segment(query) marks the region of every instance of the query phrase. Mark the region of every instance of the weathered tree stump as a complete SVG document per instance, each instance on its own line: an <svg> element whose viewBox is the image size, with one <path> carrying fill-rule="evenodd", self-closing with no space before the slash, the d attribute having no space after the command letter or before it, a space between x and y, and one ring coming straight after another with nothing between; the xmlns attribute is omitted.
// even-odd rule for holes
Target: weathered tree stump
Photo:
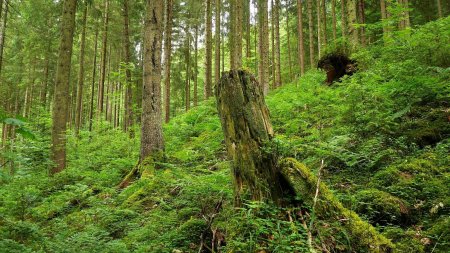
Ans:
<svg viewBox="0 0 450 253"><path fill-rule="evenodd" d="M244 190L247 189L253 200L258 200L271 199L277 202L281 196L282 189L278 179L278 172L275 158L271 153L262 152L261 147L273 138L273 131L269 116L269 111L265 103L262 88L258 83L254 76L242 70L233 70L223 74L215 90L217 102L217 106L223 129L227 148L227 152L229 156L233 161L233 171L235 182L235 192L237 204L239 202Z"/></svg>
<svg viewBox="0 0 450 253"><path fill-rule="evenodd" d="M215 90L218 110L224 134L228 157L233 160L233 171L235 183L235 190L236 204L240 205L242 196L248 192L252 200L270 201L271 200L278 204L300 205L297 203L282 201L299 195L303 203L312 207L315 216L322 220L332 222L339 221L344 229L358 241L354 244L361 249L365 249L369 252L390 252L393 247L392 243L376 231L371 225L364 221L355 213L345 208L326 186L318 181L316 176L312 173L302 164L293 159L285 159L277 161L276 155L263 150L264 145L272 139L274 134L269 115L269 111L265 103L262 88L251 74L241 70L233 70L223 75ZM316 189L319 193L316 197Z"/></svg>

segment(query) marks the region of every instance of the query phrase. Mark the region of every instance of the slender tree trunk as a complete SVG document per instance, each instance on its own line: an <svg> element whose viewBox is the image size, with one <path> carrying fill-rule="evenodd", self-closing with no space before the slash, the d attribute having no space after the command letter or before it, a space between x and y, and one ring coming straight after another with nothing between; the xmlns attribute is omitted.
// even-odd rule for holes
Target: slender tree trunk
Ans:
<svg viewBox="0 0 450 253"><path fill-rule="evenodd" d="M303 76L305 72L305 58L304 45L303 24L303 15L302 0L297 0L297 14L298 20L297 20L298 40L298 64L299 62L301 76Z"/></svg>
<svg viewBox="0 0 450 253"><path fill-rule="evenodd" d="M131 56L129 28L129 0L124 0L124 7L123 11L124 19L124 44L125 62L127 65L125 72L125 103L124 120L123 125L125 131L129 131L130 137L134 136L132 125L133 125L133 111L132 107L133 103L132 100L133 96L132 85L132 75L129 66L131 62ZM169 3L171 0L168 0Z"/></svg>
<svg viewBox="0 0 450 253"><path fill-rule="evenodd" d="M231 0L231 17L230 15L231 23L231 29L230 33L231 37L230 36L231 41L230 46L230 56L231 54L230 61L231 69L238 69L242 67L242 37L243 7L243 0Z"/></svg>
<svg viewBox="0 0 450 253"><path fill-rule="evenodd" d="M7 0L3 3L5 4L4 10L1 21L0 34L0 76L1 78L3 63L3 54L4 50L6 33L7 25L8 14L9 6L9 1Z"/></svg>
<svg viewBox="0 0 450 253"><path fill-rule="evenodd" d="M316 8L317 26L317 42L318 56L319 60L321 56L322 38L322 33L321 16L322 18L321 11L321 0L317 0L316 3Z"/></svg>
<svg viewBox="0 0 450 253"><path fill-rule="evenodd" d="M173 4L172 0L167 0L166 5L166 22L165 26L164 51L164 62L165 66L164 75L164 95L165 121L167 124L170 120L170 106L171 78L171 55L172 47L171 43L172 39L172 8Z"/></svg>
<svg viewBox="0 0 450 253"><path fill-rule="evenodd" d="M66 166L66 128L68 111L69 95L69 86L71 67L71 62L73 42L73 37L75 26L75 19L77 0L65 0L63 4L63 13L61 21L61 37L56 75L55 88L55 97L52 114L53 121L52 132L52 159L55 164L51 169L51 173L54 174L63 170Z"/></svg>
<svg viewBox="0 0 450 253"><path fill-rule="evenodd" d="M221 58L220 54L221 40L221 32L220 28L221 28L220 24L221 20L221 0L215 0L215 52L215 77L214 79L217 84L220 78L220 62ZM196 26L196 48L198 45L197 41L198 37L198 26ZM196 51L196 65L197 63L197 49ZM196 75L197 77L197 73L196 71ZM194 103L196 102L194 99Z"/></svg>
<svg viewBox="0 0 450 253"><path fill-rule="evenodd" d="M154 161L162 158L162 153L164 150L164 144L162 128L161 93L161 55L163 22L162 18L163 10L163 1L146 0L146 12L144 26L144 47L143 70L142 113L141 145L140 156L140 161L141 165L150 165Z"/></svg>
<svg viewBox="0 0 450 253"><path fill-rule="evenodd" d="M359 17L359 23L364 25L365 23L365 4L364 0L359 0L358 9L359 7L359 13L358 11ZM363 26L361 26L359 31L360 33L361 44L364 48L366 46L366 42L365 27Z"/></svg>
<svg viewBox="0 0 450 253"><path fill-rule="evenodd" d="M322 12L322 19L321 19L323 23L322 24L322 28L323 44L325 48L327 45L327 17L326 8L326 4L325 0L322 0L322 4L321 8Z"/></svg>
<svg viewBox="0 0 450 253"><path fill-rule="evenodd" d="M45 58L44 76L43 79L43 90L41 94L41 103L44 109L45 107L46 109L47 99L48 88L49 74L50 63L51 45L51 40L48 40L47 46L47 50Z"/></svg>
<svg viewBox="0 0 450 253"><path fill-rule="evenodd" d="M206 61L205 66L206 64L205 77L205 85L204 89L205 99L208 99L212 94L212 15L211 0L206 0Z"/></svg>
<svg viewBox="0 0 450 253"><path fill-rule="evenodd" d="M280 0L275 0L274 12L275 30L275 82L275 87L279 87L282 85L281 76L281 53L280 32L280 18L279 11L281 7Z"/></svg>
<svg viewBox="0 0 450 253"><path fill-rule="evenodd" d="M197 24L195 27L195 46L194 51L195 49L194 56L194 65L195 63L194 70L194 98L193 100L194 106L195 108L198 104L198 46L199 28ZM221 50L219 46L219 49L216 48L216 58L217 56L217 50ZM219 52L219 57L218 61L220 65L220 51ZM217 72L217 67L221 68L219 67L221 66L215 66ZM216 65L217 63L217 57L216 59ZM219 45L220 45L220 41L219 40Z"/></svg>
<svg viewBox="0 0 450 253"><path fill-rule="evenodd" d="M191 55L190 48L191 44L190 39L190 29L188 25L186 32L186 52L185 56L186 70L186 74L185 93L185 109L187 112L190 108L190 91L191 71Z"/></svg>
<svg viewBox="0 0 450 253"><path fill-rule="evenodd" d="M82 117L82 105L83 97L84 75L84 65L85 51L86 35L87 13L88 6L89 5L85 4L83 12L83 20L81 37L80 54L80 58L78 78L78 82L77 101L76 108L75 129L75 133L77 137L79 134L79 130L81 125Z"/></svg>
<svg viewBox="0 0 450 253"><path fill-rule="evenodd" d="M342 36L345 40L346 37L347 31L347 20L345 6L346 8L346 0L340 0L341 4L341 28Z"/></svg>
<svg viewBox="0 0 450 253"><path fill-rule="evenodd" d="M292 65L291 48L290 32L289 28L290 26L289 19L290 21L289 9L291 5L291 4L290 0L287 0L286 7L286 25L287 45L288 55L289 73L289 83L292 79Z"/></svg>
<svg viewBox="0 0 450 253"><path fill-rule="evenodd" d="M333 34L333 40L336 41L337 37L337 29L336 12L336 0L332 0L332 18Z"/></svg>
<svg viewBox="0 0 450 253"><path fill-rule="evenodd" d="M442 10L441 0L437 0L438 15L438 18L442 18L443 17Z"/></svg>
<svg viewBox="0 0 450 253"><path fill-rule="evenodd" d="M258 13L259 35L259 56L260 56L258 72L259 84L263 87L264 95L268 94L269 88L269 53L268 18L268 6L267 1L263 0L258 0Z"/></svg>
<svg viewBox="0 0 450 253"><path fill-rule="evenodd" d="M113 46L109 45L108 54L108 64L106 72L107 73L106 88L107 89L106 92L105 97L106 99L105 104L106 108L105 113L105 120L111 122L111 87L110 77L111 71L112 53L112 47Z"/></svg>
<svg viewBox="0 0 450 253"><path fill-rule="evenodd" d="M100 79L98 93L98 118L100 119L104 109L104 94L106 75L107 53L108 30L109 16L109 0L104 0L105 4L104 15L104 21L103 34L102 45L101 60Z"/></svg>
<svg viewBox="0 0 450 253"><path fill-rule="evenodd" d="M271 34L270 39L270 53L271 55L269 60L270 72L270 78L271 86L270 86L273 90L275 87L275 27L274 6L274 0L271 0L271 4L269 14L270 12L270 30Z"/></svg>
<svg viewBox="0 0 450 253"><path fill-rule="evenodd" d="M252 0L245 0L244 4L245 8L245 18L246 18L245 22L246 34L245 38L246 42L246 56L247 60L251 58L251 9L250 7L251 3L250 1Z"/></svg>
<svg viewBox="0 0 450 253"><path fill-rule="evenodd" d="M89 131L92 132L93 121L94 105L95 81L96 79L97 59L98 43L98 36L99 32L97 27L95 33L95 40L94 45L95 43L94 50L94 57L92 73L91 95L90 100L89 119Z"/></svg>
<svg viewBox="0 0 450 253"><path fill-rule="evenodd" d="M314 58L315 54L314 49L314 34L313 21L312 0L307 0L308 19L309 33L309 45L310 63L310 67L313 68L315 67Z"/></svg>
<svg viewBox="0 0 450 253"><path fill-rule="evenodd" d="M353 46L357 46L358 44L359 39L357 27L356 29L355 24L357 24L357 9L356 0L347 0L347 16L348 22L347 33L351 42Z"/></svg>

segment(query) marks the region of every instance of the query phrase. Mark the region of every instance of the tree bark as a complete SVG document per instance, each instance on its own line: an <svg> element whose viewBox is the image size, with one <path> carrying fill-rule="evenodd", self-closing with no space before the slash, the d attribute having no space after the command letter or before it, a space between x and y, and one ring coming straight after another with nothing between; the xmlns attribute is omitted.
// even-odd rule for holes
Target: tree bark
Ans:
<svg viewBox="0 0 450 253"><path fill-rule="evenodd" d="M287 44L288 56L289 74L289 78L288 76L289 82L292 80L292 64L291 47L291 43L289 27L290 27L290 22L289 8L291 4L290 0L287 0L286 7L286 18Z"/></svg>
<svg viewBox="0 0 450 253"><path fill-rule="evenodd" d="M322 42L322 25L321 16L322 18L321 11L321 0L317 0L316 3L316 8L317 26L317 42L318 56L319 60L321 56Z"/></svg>
<svg viewBox="0 0 450 253"><path fill-rule="evenodd" d="M271 45L270 44L271 48L270 52L271 54L269 61L270 70L270 74L271 88L274 89L276 88L275 75L275 64L276 66L275 60L276 62L275 55L275 24L274 5L274 0L271 0L270 13L270 19Z"/></svg>
<svg viewBox="0 0 450 253"><path fill-rule="evenodd" d="M230 5L231 10L230 17L231 21L230 40L231 40L230 47L230 63L231 69L240 69L242 66L242 35L243 9L243 5L242 0L231 0L231 7Z"/></svg>
<svg viewBox="0 0 450 253"><path fill-rule="evenodd" d="M332 18L333 34L333 40L336 41L337 37L337 26L336 22L337 24L336 17L336 0L332 0Z"/></svg>
<svg viewBox="0 0 450 253"><path fill-rule="evenodd" d="M322 28L323 44L325 48L327 45L327 20L326 5L326 1L324 0L322 0L321 10L322 14L322 19L321 17L322 23Z"/></svg>
<svg viewBox="0 0 450 253"><path fill-rule="evenodd" d="M275 4L274 8L275 18L275 87L279 87L282 85L281 74L281 53L280 32L280 16L279 12L281 8L280 0L275 0Z"/></svg>
<svg viewBox="0 0 450 253"><path fill-rule="evenodd" d="M5 6L3 11L2 20L1 18L0 37L0 77L1 77L3 65L3 57L5 42L6 33L8 16L9 6L9 1L7 0L5 1L4 2Z"/></svg>
<svg viewBox="0 0 450 253"><path fill-rule="evenodd" d="M133 103L132 101L133 97L132 84L132 75L129 66L131 62L131 50L129 30L129 0L124 0L123 10L124 20L124 44L125 62L127 66L125 70L125 98L124 123L123 121L124 131L129 131L129 136L132 137L134 136L132 125L133 127L133 111L132 107ZM168 0L169 3L172 0Z"/></svg>
<svg viewBox="0 0 450 253"><path fill-rule="evenodd" d="M359 23L363 25L364 26L361 26L359 30L361 42L361 44L364 48L366 46L366 42L365 27L364 28L365 20L365 4L364 0L359 0L358 6L359 10L358 15L359 13Z"/></svg>
<svg viewBox="0 0 450 253"><path fill-rule="evenodd" d="M140 158L140 164L144 166L147 165L152 165L152 162L162 158L162 153L164 150L164 144L162 128L161 93L161 56L163 21L162 22L163 5L163 1L146 0L146 12L144 26L144 46L143 69L142 113L141 143Z"/></svg>
<svg viewBox="0 0 450 253"><path fill-rule="evenodd" d="M186 52L185 56L186 70L185 90L185 109L187 112L190 108L190 92L191 72L191 55L190 48L191 44L190 39L190 31L189 25L186 30Z"/></svg>
<svg viewBox="0 0 450 253"><path fill-rule="evenodd" d="M95 40L94 45L95 43L94 50L94 58L92 70L92 74L91 93L90 103L89 116L89 131L92 132L93 124L94 104L94 103L95 84L97 65L97 61L98 41L98 36L99 32L97 27L95 33Z"/></svg>
<svg viewBox="0 0 450 253"><path fill-rule="evenodd" d="M198 43L199 31L199 27L197 24L195 27L195 39L194 44L195 42L194 51L194 95L193 102L195 108L198 104ZM219 58L218 60L220 65L220 50L219 52ZM216 72L217 70L217 66L215 66L216 68ZM216 65L217 63L217 58L216 59ZM216 55L217 57L217 52L216 51ZM220 42L219 40L219 44L220 46ZM218 66L219 68L221 67L219 66Z"/></svg>
<svg viewBox="0 0 450 253"><path fill-rule="evenodd" d="M305 56L304 49L304 45L303 24L303 15L302 0L297 0L297 14L298 20L297 20L298 40L298 64L299 62L301 76L303 76L305 72L305 64L304 60Z"/></svg>
<svg viewBox="0 0 450 253"><path fill-rule="evenodd" d="M107 52L108 31L109 15L109 0L104 0L105 4L104 15L104 19L103 36L102 43L101 62L100 77L98 93L98 118L100 119L103 112L104 106L104 94L106 75Z"/></svg>
<svg viewBox="0 0 450 253"><path fill-rule="evenodd" d="M233 172L234 176L236 204L240 205L244 191L249 191L253 200L273 200L277 202L281 196L281 187L277 178L277 173L276 160L272 153L262 151L261 147L273 138L273 130L269 116L269 111L264 101L264 96L261 87L252 75L242 70L232 70L224 74L217 86L215 94L217 102L217 106L222 126L224 133L228 156L233 160Z"/></svg>
<svg viewBox="0 0 450 253"><path fill-rule="evenodd" d="M167 0L166 5L166 22L165 26L164 51L164 62L165 66L164 75L164 95L165 121L167 124L170 120L170 104L171 96L170 98L171 88L171 55L172 47L171 43L172 39L172 10L173 4L172 0Z"/></svg>
<svg viewBox="0 0 450 253"><path fill-rule="evenodd" d="M63 170L66 166L66 126L68 113L69 93L69 86L71 67L71 62L73 43L73 37L75 26L75 19L77 0L65 0L63 4L63 13L61 21L61 36L55 84L55 96L52 117L53 121L52 132L52 159L55 164L51 169L51 174L57 173Z"/></svg>
<svg viewBox="0 0 450 253"><path fill-rule="evenodd" d="M260 58L258 64L258 76L259 84L263 87L264 95L268 94L269 88L269 54L268 17L268 6L267 1L263 0L258 0L258 25L259 35L258 33L259 41L259 54Z"/></svg>
<svg viewBox="0 0 450 253"><path fill-rule="evenodd" d="M87 13L88 6L86 2L84 7L83 14L83 19L81 37L80 54L80 58L78 78L78 86L76 106L75 131L75 135L79 137L79 131L81 126L82 118L82 105L83 97L84 75L84 67L86 36Z"/></svg>
<svg viewBox="0 0 450 253"><path fill-rule="evenodd" d="M313 21L312 0L307 0L308 19L309 45L310 66L311 68L315 68L314 59L315 54L314 49L314 34Z"/></svg>
<svg viewBox="0 0 450 253"><path fill-rule="evenodd" d="M353 47L357 46L359 41L358 31L355 26L356 23L357 25L357 9L356 0L347 0L347 18L348 22L347 33L351 42Z"/></svg>
<svg viewBox="0 0 450 253"><path fill-rule="evenodd" d="M211 0L206 0L206 34L206 60L205 67L206 65L205 76L205 82L204 91L205 99L209 99L209 98L212 94L212 15Z"/></svg>
<svg viewBox="0 0 450 253"><path fill-rule="evenodd" d="M438 18L442 18L443 17L442 10L441 0L437 0L438 15Z"/></svg>
<svg viewBox="0 0 450 253"><path fill-rule="evenodd" d="M220 27L221 17L221 0L215 0L215 52L215 65L214 63L215 69L215 77L214 79L217 84L220 78L220 72L221 50L220 52L221 44L221 32ZM198 34L198 26L196 31Z"/></svg>
<svg viewBox="0 0 450 253"><path fill-rule="evenodd" d="M342 36L345 40L347 33L347 20L345 6L346 8L346 0L340 0L341 4L341 30Z"/></svg>

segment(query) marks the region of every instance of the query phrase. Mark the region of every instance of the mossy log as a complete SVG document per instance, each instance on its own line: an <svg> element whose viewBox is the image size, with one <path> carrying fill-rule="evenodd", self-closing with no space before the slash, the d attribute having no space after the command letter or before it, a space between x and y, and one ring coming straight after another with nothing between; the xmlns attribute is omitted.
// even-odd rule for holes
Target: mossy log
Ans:
<svg viewBox="0 0 450 253"><path fill-rule="evenodd" d="M233 70L223 74L215 90L217 102L217 106L224 133L228 156L233 160L233 170L235 182L235 193L238 204L241 196L247 188L253 200L258 200L271 199L277 202L281 195L281 187L278 181L278 174L275 157L269 153L262 152L261 147L273 138L273 130L269 116L269 111L265 103L262 89L256 80L254 76L242 70Z"/></svg>
<svg viewBox="0 0 450 253"><path fill-rule="evenodd" d="M301 197L302 201L307 205L314 206L314 200L317 187L320 193L317 196L316 203L314 208L315 216L322 220L333 221L339 221L348 233L354 238L352 243L359 248L366 248L370 252L391 252L393 248L393 244L386 238L377 232L373 226L362 220L356 213L345 208L323 182L317 185L318 181L317 177L304 165L291 158L280 161L279 166L282 174L294 190L296 195Z"/></svg>

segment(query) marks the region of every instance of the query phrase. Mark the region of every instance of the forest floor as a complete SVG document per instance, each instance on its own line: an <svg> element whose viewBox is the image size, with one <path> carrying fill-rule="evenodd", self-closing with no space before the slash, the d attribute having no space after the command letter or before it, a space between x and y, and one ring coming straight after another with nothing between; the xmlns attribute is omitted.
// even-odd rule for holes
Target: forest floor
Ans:
<svg viewBox="0 0 450 253"><path fill-rule="evenodd" d="M17 168L15 176L0 173L0 252L198 252L201 236L212 221L212 227L227 243L222 252L255 252L259 250L270 252L307 252L307 234L302 225L287 221L279 216L282 211L270 205L250 202L237 211L233 206L233 187L230 166L226 156L222 132L214 101L210 100L177 117L164 126L167 159L154 174L143 177L121 191L117 186L138 160L139 135L132 139L120 130L111 130L108 124L99 125L94 135L82 130L80 140L71 135L69 139L69 169L49 178L46 170L48 166L49 117L43 115L33 123L40 126L35 139L18 142L13 156ZM446 252L450 246L450 142L449 105L450 98L449 37L450 17L427 25L393 41L391 46L373 46L352 55L359 61L359 72L331 86L323 85L324 73L313 70L298 80L271 92L266 99L276 135L270 150L280 157L294 157L316 172L324 159L323 181L347 208L354 211L377 228L380 232L395 243L397 252ZM321 226L320 233L313 232L313 243L317 249L331 248L335 252L364 252L368 249L352 249L352 234L336 233L338 224L325 224L318 221L315 226ZM443 42L427 43L437 35ZM216 207L221 204L222 208L218 213Z"/></svg>

